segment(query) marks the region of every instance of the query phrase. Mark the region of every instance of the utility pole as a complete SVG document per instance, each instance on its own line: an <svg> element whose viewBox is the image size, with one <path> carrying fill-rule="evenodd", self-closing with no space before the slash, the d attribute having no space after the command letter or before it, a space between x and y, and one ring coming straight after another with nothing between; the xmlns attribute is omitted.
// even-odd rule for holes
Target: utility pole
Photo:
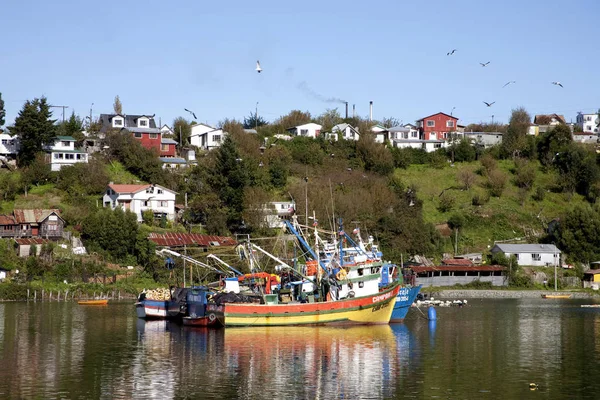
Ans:
<svg viewBox="0 0 600 400"><path fill-rule="evenodd" d="M492 122L492 126L494 123L494 115L491 115Z"/></svg>
<svg viewBox="0 0 600 400"><path fill-rule="evenodd" d="M89 130L91 134L92 121L93 123L92 116L92 111L94 103L92 103L90 107L90 111L89 122L90 126L89 124Z"/></svg>
<svg viewBox="0 0 600 400"><path fill-rule="evenodd" d="M256 102L255 115L255 130L257 130L258 118L257 109L259 102Z"/></svg>
<svg viewBox="0 0 600 400"><path fill-rule="evenodd" d="M65 109L68 108L69 108L69 106L51 105L48 107L55 108L62 108L62 121L64 124L65 120Z"/></svg>

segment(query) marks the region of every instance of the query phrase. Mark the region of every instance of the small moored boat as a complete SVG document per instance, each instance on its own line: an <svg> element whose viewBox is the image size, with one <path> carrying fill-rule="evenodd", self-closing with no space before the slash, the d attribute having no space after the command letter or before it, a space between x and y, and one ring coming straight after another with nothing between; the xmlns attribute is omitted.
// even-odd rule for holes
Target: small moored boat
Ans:
<svg viewBox="0 0 600 400"><path fill-rule="evenodd" d="M107 305L108 301L108 299L99 299L95 300L80 300L79 299L78 304L83 305Z"/></svg>
<svg viewBox="0 0 600 400"><path fill-rule="evenodd" d="M542 294L542 298L549 299L568 299L572 297L572 295L571 294L555 295L548 295L544 294L543 296Z"/></svg>

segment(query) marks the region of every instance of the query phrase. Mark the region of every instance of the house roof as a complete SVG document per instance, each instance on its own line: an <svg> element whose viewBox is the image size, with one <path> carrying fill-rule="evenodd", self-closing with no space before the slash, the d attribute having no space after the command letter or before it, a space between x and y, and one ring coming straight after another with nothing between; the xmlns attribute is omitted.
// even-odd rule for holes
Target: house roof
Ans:
<svg viewBox="0 0 600 400"><path fill-rule="evenodd" d="M244 132L247 133L253 134L257 134L257 131L254 129L244 129Z"/></svg>
<svg viewBox="0 0 600 400"><path fill-rule="evenodd" d="M585 271L584 274L591 275L593 275L600 274L600 269L590 269L592 270Z"/></svg>
<svg viewBox="0 0 600 400"><path fill-rule="evenodd" d="M316 123L310 122L309 123L303 124L288 128L285 130L291 130L298 129L306 127L318 127L318 129L322 129L322 125Z"/></svg>
<svg viewBox="0 0 600 400"><path fill-rule="evenodd" d="M502 244L497 244L492 248L492 252L496 248L505 253L562 253L555 245L551 244Z"/></svg>
<svg viewBox="0 0 600 400"><path fill-rule="evenodd" d="M400 132L405 133L410 132L410 129L407 128L402 126L398 126L394 127L388 128L388 131L391 132Z"/></svg>
<svg viewBox="0 0 600 400"><path fill-rule="evenodd" d="M118 194L127 193L136 193L140 191L144 190L151 186L150 184L137 185L133 184L109 184L108 187Z"/></svg>
<svg viewBox="0 0 600 400"><path fill-rule="evenodd" d="M45 244L50 242L52 241L48 239L38 238L21 238L17 239L14 239L17 244L20 245L36 245Z"/></svg>
<svg viewBox="0 0 600 400"><path fill-rule="evenodd" d="M178 164L187 164L187 162L184 158L174 157L161 157L159 158L163 163Z"/></svg>
<svg viewBox="0 0 600 400"><path fill-rule="evenodd" d="M65 141L77 141L71 136L56 136L55 138L56 140Z"/></svg>
<svg viewBox="0 0 600 400"><path fill-rule="evenodd" d="M408 267L416 273L420 273L436 271L441 271L464 272L486 272L503 271L505 268L501 266L493 265L481 265L477 266L412 266Z"/></svg>
<svg viewBox="0 0 600 400"><path fill-rule="evenodd" d="M149 119L149 128L157 129L156 124L153 116L143 115L130 115L108 114L101 114L99 119L102 125L100 132L103 133L112 128L112 120L115 116L119 116L124 118L124 123L122 128L130 128L137 127L137 120L142 117L145 117Z"/></svg>
<svg viewBox="0 0 600 400"><path fill-rule="evenodd" d="M441 114L442 114L452 119L458 120L458 118L448 114L442 112L438 112L438 113L433 114L422 118L416 121L421 121L427 118Z"/></svg>
<svg viewBox="0 0 600 400"><path fill-rule="evenodd" d="M533 123L536 124L538 123L536 122L538 118L542 118L546 117L549 118L553 118L557 119L564 124L566 124L566 121L564 115L560 115L553 113L555 114L543 114L535 115Z"/></svg>
<svg viewBox="0 0 600 400"><path fill-rule="evenodd" d="M408 123L403 125L405 127L409 127L415 129L416 129L416 125Z"/></svg>
<svg viewBox="0 0 600 400"><path fill-rule="evenodd" d="M57 209L15 209L13 212L16 222L21 224L24 223L38 223L43 221L52 214L57 215L60 219L60 211Z"/></svg>
<svg viewBox="0 0 600 400"><path fill-rule="evenodd" d="M161 140L161 144L173 144L177 145L178 143L178 142L172 139L168 138L162 138Z"/></svg>
<svg viewBox="0 0 600 400"><path fill-rule="evenodd" d="M14 217L10 215L0 215L0 225L15 225L16 223L16 221Z"/></svg>
<svg viewBox="0 0 600 400"><path fill-rule="evenodd" d="M469 259L445 259L443 260L442 261L442 265L445 266L473 266L473 262Z"/></svg>
<svg viewBox="0 0 600 400"><path fill-rule="evenodd" d="M161 133L161 130L157 128L139 127L126 127L122 129L124 129L130 132L139 133L139 132L144 133Z"/></svg>
<svg viewBox="0 0 600 400"><path fill-rule="evenodd" d="M150 233L148 239L155 243L156 245L161 246L176 247L186 245L195 245L203 247L220 246L234 246L238 243L233 239L229 237L209 235L182 233L167 233L163 234L155 233Z"/></svg>

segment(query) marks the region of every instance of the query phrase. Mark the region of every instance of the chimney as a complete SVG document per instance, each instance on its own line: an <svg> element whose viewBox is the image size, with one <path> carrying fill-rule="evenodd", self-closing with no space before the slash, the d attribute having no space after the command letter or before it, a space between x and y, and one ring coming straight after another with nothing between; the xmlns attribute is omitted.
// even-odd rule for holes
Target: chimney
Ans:
<svg viewBox="0 0 600 400"><path fill-rule="evenodd" d="M345 102L345 118L348 119L348 102Z"/></svg>
<svg viewBox="0 0 600 400"><path fill-rule="evenodd" d="M373 101L370 101L369 104L370 104L369 109L369 121L372 121L373 119Z"/></svg>
<svg viewBox="0 0 600 400"><path fill-rule="evenodd" d="M355 104L353 104L353 110L352 108L353 112L353 118L355 118Z"/></svg>

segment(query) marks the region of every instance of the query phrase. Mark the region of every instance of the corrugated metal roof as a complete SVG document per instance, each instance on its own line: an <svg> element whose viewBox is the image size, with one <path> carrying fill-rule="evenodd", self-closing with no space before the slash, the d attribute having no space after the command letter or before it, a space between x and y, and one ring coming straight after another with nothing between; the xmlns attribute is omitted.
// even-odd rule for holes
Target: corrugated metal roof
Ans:
<svg viewBox="0 0 600 400"><path fill-rule="evenodd" d="M172 157L160 157L160 160L165 163L180 164L186 164L187 162L184 158Z"/></svg>
<svg viewBox="0 0 600 400"><path fill-rule="evenodd" d="M36 238L21 238L17 239L14 239L17 244L20 245L36 245L45 244L50 242L52 241L48 239Z"/></svg>
<svg viewBox="0 0 600 400"><path fill-rule="evenodd" d="M177 145L178 143L177 141L169 138L162 138L161 140L161 144L173 144Z"/></svg>
<svg viewBox="0 0 600 400"><path fill-rule="evenodd" d="M16 223L16 221L14 217L9 215L0 215L0 225L15 225Z"/></svg>
<svg viewBox="0 0 600 400"><path fill-rule="evenodd" d="M62 141L77 141L71 136L56 136L56 139Z"/></svg>
<svg viewBox="0 0 600 400"><path fill-rule="evenodd" d="M471 260L467 259L446 259L442 260L442 265L447 266L473 266L473 262Z"/></svg>
<svg viewBox="0 0 600 400"><path fill-rule="evenodd" d="M161 246L176 247L186 245L194 245L204 247L209 247L217 245L220 246L234 246L238 244L233 238L227 237L210 235L179 233L168 233L162 234L154 233L150 233L148 239L155 243L156 245Z"/></svg>
<svg viewBox="0 0 600 400"><path fill-rule="evenodd" d="M156 128L138 127L126 127L128 128L123 128L126 129L128 131L136 133L140 132L143 133L155 133L159 134L161 133L160 129Z"/></svg>
<svg viewBox="0 0 600 400"><path fill-rule="evenodd" d="M17 223L38 223L46 219L50 215L54 213L60 218L60 211L57 209L15 209L13 212L15 219Z"/></svg>
<svg viewBox="0 0 600 400"><path fill-rule="evenodd" d="M501 244L496 244L492 250L496 247L505 253L562 253L555 245L551 244L507 244L503 243Z"/></svg>
<svg viewBox="0 0 600 400"><path fill-rule="evenodd" d="M501 266L493 265L495 266L485 266L481 265L481 266L421 266L411 266L410 268L416 273L420 273L436 271L441 271L464 272L484 272L503 271L505 268Z"/></svg>

